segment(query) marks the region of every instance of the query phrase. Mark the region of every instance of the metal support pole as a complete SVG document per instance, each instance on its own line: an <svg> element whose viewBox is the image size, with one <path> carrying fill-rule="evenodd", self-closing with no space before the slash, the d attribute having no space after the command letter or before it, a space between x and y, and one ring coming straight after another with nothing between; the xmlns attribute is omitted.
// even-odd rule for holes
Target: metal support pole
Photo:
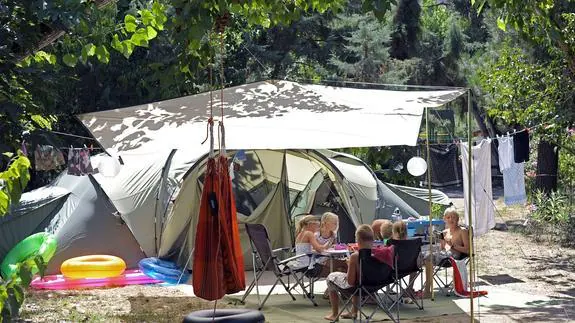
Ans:
<svg viewBox="0 0 575 323"><path fill-rule="evenodd" d="M426 152L427 174L428 189L429 221L429 226L428 230L429 234L429 245L431 256L431 261L433 261L433 227L432 222L433 218L432 209L432 199L431 176L431 169L430 148L430 144L429 140L430 136L429 127L429 121L428 112L429 108L425 108L425 112L426 136ZM429 282L431 291L431 300L434 301L434 297L435 295L434 290L433 273ZM426 270L428 270L430 266L426 266ZM433 265L431 265L431 269L433 272ZM430 276L428 273L426 276Z"/></svg>

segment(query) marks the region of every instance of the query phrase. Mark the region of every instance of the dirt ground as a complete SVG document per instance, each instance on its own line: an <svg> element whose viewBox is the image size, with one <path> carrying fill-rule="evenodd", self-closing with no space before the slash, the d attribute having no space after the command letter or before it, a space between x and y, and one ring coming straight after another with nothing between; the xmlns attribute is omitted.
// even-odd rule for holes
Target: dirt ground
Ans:
<svg viewBox="0 0 575 323"><path fill-rule="evenodd" d="M518 232L524 222L524 210L520 208L506 208L498 202L497 222L506 224L508 231L493 230L484 236L476 239L478 285L486 284L504 286L509 289L534 295L542 295L550 297L563 307L565 312L575 313L575 250L544 243L536 242L530 237ZM176 289L153 285L77 291L29 291L21 313L22 320L36 322L181 322L184 315L195 310L213 307L213 303L204 302L198 299L187 297ZM541 310L537 313L509 313L502 309L502 318L512 318L517 315L517 319L529 321L529 317L544 318L548 315L554 315ZM468 321L465 315L448 321ZM431 317L427 322L440 322L445 320ZM220 302L217 307L227 307L232 305ZM538 311L537 303L530 311ZM417 322L426 322L426 320L417 320Z"/></svg>
<svg viewBox="0 0 575 323"><path fill-rule="evenodd" d="M140 286L128 286L120 288L115 288L69 291L29 291L24 305L21 311L21 317L25 320L36 322L181 322L185 315L196 310L202 309L213 308L213 304L196 298L189 297L177 289L154 285L142 285ZM226 303L220 302L219 308L227 307Z"/></svg>

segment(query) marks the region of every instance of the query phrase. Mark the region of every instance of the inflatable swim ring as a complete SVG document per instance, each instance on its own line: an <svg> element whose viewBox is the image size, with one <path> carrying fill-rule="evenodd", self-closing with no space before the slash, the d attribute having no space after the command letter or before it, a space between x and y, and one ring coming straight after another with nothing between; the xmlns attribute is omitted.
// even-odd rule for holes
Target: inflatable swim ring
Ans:
<svg viewBox="0 0 575 323"><path fill-rule="evenodd" d="M140 261L138 265L140 270L145 274L155 279L161 280L168 283L175 284L182 283L186 283L189 278L189 274L186 270L182 271L175 263L168 261L163 260L153 257L149 258L145 258Z"/></svg>
<svg viewBox="0 0 575 323"><path fill-rule="evenodd" d="M77 279L82 278L106 278L115 277L121 275L126 268L125 262L119 257L107 255L89 255L69 259L63 262L60 268L64 277Z"/></svg>
<svg viewBox="0 0 575 323"><path fill-rule="evenodd" d="M31 287L35 289L58 290L105 287L116 286L137 285L162 283L162 281L154 279L144 274L138 270L126 270L124 273L118 276L109 278L97 278L75 279L71 279L67 278L62 275L48 275L43 278L37 277L31 281Z"/></svg>
<svg viewBox="0 0 575 323"><path fill-rule="evenodd" d="M52 258L56 251L57 247L57 241L54 235L45 232L41 232L32 235L19 242L5 257L0 266L2 275L6 279L10 278L17 269L17 264L26 260L33 258L37 255L40 255L46 263ZM35 265L31 269L33 274L38 273L38 269Z"/></svg>

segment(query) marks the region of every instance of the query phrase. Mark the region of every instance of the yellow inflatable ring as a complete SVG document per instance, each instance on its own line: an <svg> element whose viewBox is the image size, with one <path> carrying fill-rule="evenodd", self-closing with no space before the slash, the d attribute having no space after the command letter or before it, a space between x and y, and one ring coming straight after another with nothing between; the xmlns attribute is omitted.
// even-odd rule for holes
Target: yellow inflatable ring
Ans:
<svg viewBox="0 0 575 323"><path fill-rule="evenodd" d="M63 262L60 269L63 275L67 278L79 279L82 278L107 278L119 276L126 270L126 263L119 257L107 255L90 255L88 256L82 256L69 259Z"/></svg>

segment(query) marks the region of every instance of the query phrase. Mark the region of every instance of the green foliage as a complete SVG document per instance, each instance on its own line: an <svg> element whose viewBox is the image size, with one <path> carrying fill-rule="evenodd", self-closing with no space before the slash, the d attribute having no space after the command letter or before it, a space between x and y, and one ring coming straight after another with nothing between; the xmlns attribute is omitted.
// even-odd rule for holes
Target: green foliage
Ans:
<svg viewBox="0 0 575 323"><path fill-rule="evenodd" d="M0 173L0 216L4 216L7 212L11 204L17 204L22 193L30 178L28 170L30 166L30 161L19 152L17 156L9 153L4 154L12 158L11 162L6 170ZM0 280L0 323L4 320L9 321L18 316L19 310L24 299L24 288L30 284L31 278L30 264L27 262L18 265L19 269L16 277L12 277L5 281ZM42 269L42 275L45 269L45 265L40 255L40 259L32 259L37 267Z"/></svg>
<svg viewBox="0 0 575 323"><path fill-rule="evenodd" d="M434 203L432 203L431 213L432 217L432 219L443 219L444 213L448 206L440 204Z"/></svg>
<svg viewBox="0 0 575 323"><path fill-rule="evenodd" d="M399 0L393 19L393 24L392 41L390 49L390 53L391 57L402 60L411 58L417 55L417 48L419 43L418 39L421 29L420 19L421 13L421 7L419 1L407 0Z"/></svg>
<svg viewBox="0 0 575 323"><path fill-rule="evenodd" d="M494 11L497 17L497 26L506 32L508 26L512 27L517 32L526 39L538 44L542 44L549 47L551 51L563 57L565 63L575 78L575 46L573 46L573 29L575 26L572 15L575 10L575 2L566 0L476 0L471 2L480 11L484 9L486 4Z"/></svg>
<svg viewBox="0 0 575 323"><path fill-rule="evenodd" d="M22 193L30 178L28 170L30 166L30 162L27 157L20 154L11 160L11 162L7 170L0 172L0 216L6 214L10 205L18 202Z"/></svg>
<svg viewBox="0 0 575 323"><path fill-rule="evenodd" d="M559 179L560 181L560 186L564 190L568 192L569 199L571 210L575 211L574 207L575 207L574 199L575 191L575 136L572 134L563 141L561 151L559 155L559 172L561 175Z"/></svg>
<svg viewBox="0 0 575 323"><path fill-rule="evenodd" d="M506 42L502 47L499 53L499 57L488 63L478 72L480 84L486 95L487 110L490 115L506 125L525 125L523 126L546 124L546 127L540 127L534 130L550 142L559 142L561 137L565 136L565 129L575 118L575 112L572 108L574 97L575 83L564 73L565 65L555 60L547 63L534 61L522 50Z"/></svg>
<svg viewBox="0 0 575 323"><path fill-rule="evenodd" d="M230 25L229 20L240 22L246 30L262 27L265 29L288 25L314 13L337 13L342 11L349 2L341 0L300 0L287 2L272 0L221 0L217 1L183 0L172 0L171 4L174 10L175 14L171 22L170 28L173 32L172 36L175 41L185 46L180 58L191 71L200 70L207 66L211 51L210 45L208 41L208 34L214 31L214 26L221 25ZM392 0L363 0L359 3L364 12L372 12L377 18L382 19L396 1ZM360 2L354 0L354 4Z"/></svg>
<svg viewBox="0 0 575 323"><path fill-rule="evenodd" d="M542 191L537 191L534 196L533 200L533 204L531 207L532 212L531 214L532 218L538 221L553 224L562 223L568 221L570 217L568 201L567 196L558 191L551 192L549 195Z"/></svg>
<svg viewBox="0 0 575 323"><path fill-rule="evenodd" d="M337 34L339 29L345 42L344 49L340 55L333 55L330 61L341 73L344 79L350 79L356 81L376 83L381 80L385 70L384 68L385 64L389 58L389 47L385 46L390 42L390 31L385 24L368 15L352 15L350 16L340 16L334 23L335 31Z"/></svg>
<svg viewBox="0 0 575 323"><path fill-rule="evenodd" d="M43 277L47 264L40 255L37 255L17 264L18 269L13 276L5 280L0 279L0 322L4 321L9 322L18 317L20 309L24 301L25 296L24 291L30 284L32 280L32 268L38 268L41 277Z"/></svg>
<svg viewBox="0 0 575 323"><path fill-rule="evenodd" d="M117 34L115 26L111 26L114 30L111 34L109 29L105 29L101 30L101 34L91 34L91 38L110 39L110 47L119 52L126 58L130 58L136 47L140 47L149 48L149 42L157 37L159 31L163 30L168 19L166 15L167 6L157 1L152 1L148 6L136 11L136 15L126 14L123 20L123 26ZM95 56L100 63L108 64L110 60L109 46L102 42L98 44L88 43L82 47L80 55L80 61L85 64L88 62L88 58ZM76 55L68 53L63 58L63 62L68 66L73 67L77 64ZM86 31L83 30L88 23L77 25L77 32L81 33ZM101 18L99 13L96 18ZM119 22L110 22L113 24Z"/></svg>

